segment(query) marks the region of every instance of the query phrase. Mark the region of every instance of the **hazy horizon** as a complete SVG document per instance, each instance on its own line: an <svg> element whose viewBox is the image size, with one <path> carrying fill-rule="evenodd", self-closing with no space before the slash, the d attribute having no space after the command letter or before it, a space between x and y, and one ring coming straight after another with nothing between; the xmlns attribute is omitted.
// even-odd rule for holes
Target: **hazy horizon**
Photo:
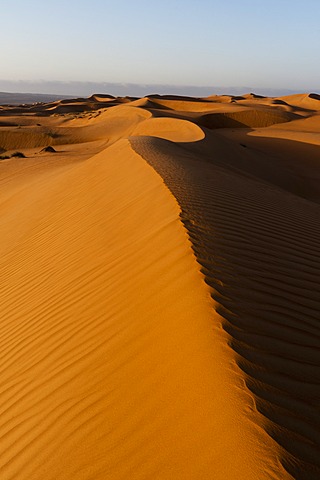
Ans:
<svg viewBox="0 0 320 480"><path fill-rule="evenodd" d="M165 86L176 87L183 93L182 88L217 88L227 90L231 88L253 88L257 91L277 90L282 91L309 92L320 88L320 67L317 58L320 35L318 21L320 14L320 3L315 0L300 1L296 0L262 0L258 2L251 0L221 2L217 0L201 0L197 2L189 0L164 0L160 3L153 0L138 0L134 3L127 0L98 0L42 1L3 0L1 38L4 45L1 61L3 82L14 84L53 82L61 83L76 82L89 84Z"/></svg>
<svg viewBox="0 0 320 480"><path fill-rule="evenodd" d="M197 96L222 95L226 94L239 95L251 92L261 95L270 96L280 96L298 93L320 93L320 89L315 88L305 91L301 89L259 87L250 85L238 86L211 86L148 84L97 82L82 82L72 81L68 82L58 81L9 81L0 79L0 92L22 94L35 94L77 96L82 96L86 97L96 93L101 93L110 94L116 96L145 96L149 94L163 94L184 95Z"/></svg>

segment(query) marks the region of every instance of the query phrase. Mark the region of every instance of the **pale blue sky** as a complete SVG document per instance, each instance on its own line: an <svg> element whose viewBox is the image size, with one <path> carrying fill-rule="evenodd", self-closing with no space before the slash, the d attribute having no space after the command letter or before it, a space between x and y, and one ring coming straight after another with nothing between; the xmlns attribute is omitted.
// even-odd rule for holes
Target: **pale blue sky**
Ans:
<svg viewBox="0 0 320 480"><path fill-rule="evenodd" d="M0 65L0 78L10 80L52 80L184 85L254 85L258 87L289 88L309 91L320 87L320 0L114 0L0 0L1 16L0 40L1 44Z"/></svg>

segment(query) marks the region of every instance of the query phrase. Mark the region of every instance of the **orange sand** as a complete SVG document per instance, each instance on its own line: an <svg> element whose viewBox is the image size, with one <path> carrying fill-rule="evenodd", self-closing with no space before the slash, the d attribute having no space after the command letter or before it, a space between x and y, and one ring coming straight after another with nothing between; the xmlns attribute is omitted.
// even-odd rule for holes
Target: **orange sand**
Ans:
<svg viewBox="0 0 320 480"><path fill-rule="evenodd" d="M320 100L315 94L270 99L250 95L201 99L153 96L138 100L97 95L87 98L26 107L7 107L0 110L0 154L1 302L0 478L5 480L208 479L295 479L311 480L319 478L319 271L319 237ZM40 152L47 145L53 145L56 153ZM27 158L10 156L19 149Z"/></svg>

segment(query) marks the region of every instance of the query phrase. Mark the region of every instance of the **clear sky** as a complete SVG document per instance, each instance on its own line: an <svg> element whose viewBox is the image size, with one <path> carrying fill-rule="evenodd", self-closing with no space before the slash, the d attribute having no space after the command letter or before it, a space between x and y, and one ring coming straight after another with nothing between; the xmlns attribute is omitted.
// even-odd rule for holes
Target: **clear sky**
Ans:
<svg viewBox="0 0 320 480"><path fill-rule="evenodd" d="M45 80L111 82L149 84L192 85L253 85L262 87L298 89L308 91L320 87L320 0L0 0L1 23L0 34L1 47L0 60L0 78L10 80Z"/></svg>

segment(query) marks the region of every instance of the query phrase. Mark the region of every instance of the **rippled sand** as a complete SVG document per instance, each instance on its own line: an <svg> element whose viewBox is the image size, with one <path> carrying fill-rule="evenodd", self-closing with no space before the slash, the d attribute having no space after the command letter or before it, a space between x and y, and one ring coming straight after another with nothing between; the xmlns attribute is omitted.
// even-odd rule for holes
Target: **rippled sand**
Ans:
<svg viewBox="0 0 320 480"><path fill-rule="evenodd" d="M0 299L1 303L0 476L3 480L189 479L246 480L288 479L317 480L320 475L319 420L320 202L320 97L315 94L270 98L250 94L239 97L217 96L202 99L153 95L142 99L102 95L30 106L0 107Z"/></svg>

